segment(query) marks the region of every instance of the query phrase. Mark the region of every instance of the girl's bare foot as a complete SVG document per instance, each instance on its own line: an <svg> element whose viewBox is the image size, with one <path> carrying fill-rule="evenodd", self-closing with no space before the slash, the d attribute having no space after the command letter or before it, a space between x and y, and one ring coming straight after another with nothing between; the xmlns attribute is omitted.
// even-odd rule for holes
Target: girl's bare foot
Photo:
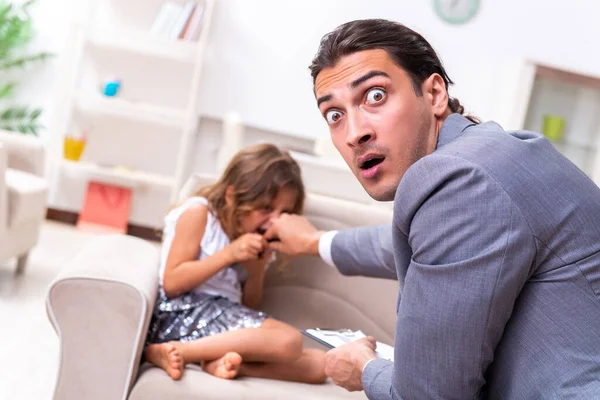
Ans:
<svg viewBox="0 0 600 400"><path fill-rule="evenodd" d="M202 367L205 372L209 373L214 376L224 379L232 379L236 377L239 371L240 366L242 362L242 357L238 353L232 352L228 352L223 356L216 360L208 362L203 362Z"/></svg>
<svg viewBox="0 0 600 400"><path fill-rule="evenodd" d="M168 343L152 344L145 350L145 357L147 361L165 370L172 379L177 380L181 378L184 366L184 362L177 347L172 341Z"/></svg>

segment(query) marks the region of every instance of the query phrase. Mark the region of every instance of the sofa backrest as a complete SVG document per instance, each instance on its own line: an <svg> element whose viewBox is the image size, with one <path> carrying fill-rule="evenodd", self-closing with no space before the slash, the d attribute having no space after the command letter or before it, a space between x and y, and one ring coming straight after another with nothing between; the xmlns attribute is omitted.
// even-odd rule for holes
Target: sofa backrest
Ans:
<svg viewBox="0 0 600 400"><path fill-rule="evenodd" d="M261 309L278 319L289 323L301 329L316 327L325 328L340 328L359 329L383 342L393 343L398 289L398 281L361 277L345 277L335 269L316 257L300 257L291 260L280 267L270 267L267 273ZM307 192L305 215L319 230L338 230L355 227L391 223L392 217L391 210L366 204L328 197ZM191 177L182 190L180 198L186 198L201 186L214 182L214 177L197 174Z"/></svg>
<svg viewBox="0 0 600 400"><path fill-rule="evenodd" d="M340 274L336 268L330 266L317 257L299 257L280 268L269 268L266 278L262 309L266 312L301 329L318 327L335 329L346 328L355 330L359 329L383 342L393 343L395 327L396 303L398 291L398 281L361 277L346 277ZM338 230L361 226L390 223L392 218L391 211L367 205L322 196L309 193L306 199L305 216L320 230Z"/></svg>

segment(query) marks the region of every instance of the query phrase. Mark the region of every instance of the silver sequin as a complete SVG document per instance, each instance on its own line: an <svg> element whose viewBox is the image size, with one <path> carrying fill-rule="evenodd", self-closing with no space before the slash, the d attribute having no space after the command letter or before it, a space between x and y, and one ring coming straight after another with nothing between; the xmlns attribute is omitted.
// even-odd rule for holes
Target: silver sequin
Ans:
<svg viewBox="0 0 600 400"><path fill-rule="evenodd" d="M203 293L191 292L169 300L160 287L159 295L149 330L146 344L159 343L175 340L185 342L229 331L245 328L259 328L268 316L262 312L251 309L223 297L210 295Z"/></svg>

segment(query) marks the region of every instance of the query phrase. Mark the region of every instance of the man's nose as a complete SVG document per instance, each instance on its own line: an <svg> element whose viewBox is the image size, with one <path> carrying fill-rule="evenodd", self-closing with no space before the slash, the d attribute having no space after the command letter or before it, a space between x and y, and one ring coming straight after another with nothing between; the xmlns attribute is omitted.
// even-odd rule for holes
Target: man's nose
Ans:
<svg viewBox="0 0 600 400"><path fill-rule="evenodd" d="M375 137L374 131L367 122L366 118L362 114L360 110L349 113L347 117L348 124L347 125L347 129L346 143L351 147L359 147L372 141Z"/></svg>

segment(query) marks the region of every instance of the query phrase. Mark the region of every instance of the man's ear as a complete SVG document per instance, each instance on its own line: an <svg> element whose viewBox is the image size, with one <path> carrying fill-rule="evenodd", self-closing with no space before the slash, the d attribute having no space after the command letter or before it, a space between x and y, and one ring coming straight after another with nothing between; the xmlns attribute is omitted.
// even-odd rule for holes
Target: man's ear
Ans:
<svg viewBox="0 0 600 400"><path fill-rule="evenodd" d="M233 185L229 185L226 189L225 196L225 198L226 204L231 207L234 201L234 189Z"/></svg>
<svg viewBox="0 0 600 400"><path fill-rule="evenodd" d="M440 117L444 115L448 109L448 95L445 83L442 77L438 74L434 73L423 82L422 86L423 94L426 95L435 116Z"/></svg>

